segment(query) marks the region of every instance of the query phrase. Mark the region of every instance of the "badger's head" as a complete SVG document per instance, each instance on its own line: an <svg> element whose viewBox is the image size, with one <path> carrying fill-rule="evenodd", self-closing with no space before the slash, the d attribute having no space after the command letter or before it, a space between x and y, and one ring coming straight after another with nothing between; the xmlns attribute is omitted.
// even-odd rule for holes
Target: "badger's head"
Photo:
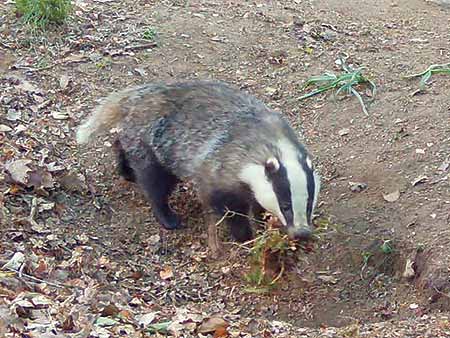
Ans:
<svg viewBox="0 0 450 338"><path fill-rule="evenodd" d="M294 239L308 239L312 232L312 218L314 209L316 205L320 188L320 177L314 169L312 162L304 148L298 146L286 140L282 140L278 142L276 155L268 157L264 163L254 163L245 165L241 173L240 178L249 185L258 203L265 209L278 217L285 227L289 236Z"/></svg>

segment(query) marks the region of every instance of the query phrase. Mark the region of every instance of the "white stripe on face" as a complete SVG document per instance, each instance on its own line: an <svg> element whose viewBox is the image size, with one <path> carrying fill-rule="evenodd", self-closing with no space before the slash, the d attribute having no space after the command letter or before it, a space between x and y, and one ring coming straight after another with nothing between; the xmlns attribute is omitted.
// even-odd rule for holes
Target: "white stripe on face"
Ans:
<svg viewBox="0 0 450 338"><path fill-rule="evenodd" d="M313 208L313 213L317 203L319 194L321 186L321 178L319 174L315 171L314 174L315 190ZM313 215L310 216L313 217Z"/></svg>
<svg viewBox="0 0 450 338"><path fill-rule="evenodd" d="M294 221L293 228L308 227L307 212L308 193L307 184L307 177L299 161L299 157L307 155L305 154L301 154L296 147L292 143L285 139L282 139L277 143L281 153L281 161L286 168L287 174L290 184Z"/></svg>
<svg viewBox="0 0 450 338"><path fill-rule="evenodd" d="M254 164L247 164L243 169L239 175L239 178L244 182L248 184L253 192L255 197L257 201L262 207L276 216L277 216L284 226L287 226L286 221L280 209L279 203L271 183L267 178L264 165Z"/></svg>

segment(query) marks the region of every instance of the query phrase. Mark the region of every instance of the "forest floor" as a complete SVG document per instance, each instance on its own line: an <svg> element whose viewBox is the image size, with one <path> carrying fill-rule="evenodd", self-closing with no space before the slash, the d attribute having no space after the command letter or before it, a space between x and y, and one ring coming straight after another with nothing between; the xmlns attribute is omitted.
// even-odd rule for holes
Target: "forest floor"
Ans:
<svg viewBox="0 0 450 338"><path fill-rule="evenodd" d="M419 91L419 78L406 80L403 76L420 72L431 65L450 62L450 9L422 0L235 1L77 0L71 22L43 33L29 31L20 24L11 2L0 3L0 236L0 337L141 337L146 336L213 337L450 337L450 173L450 76L433 75L425 89ZM322 226L316 241L290 254L292 262L270 293L257 292L244 278L250 267L248 248L227 241L225 257L215 261L209 256L201 210L190 189L180 188L174 202L190 225L185 229L168 233L156 223L140 190L117 177L108 134L90 148L78 148L74 138L75 127L87 116L100 99L112 91L149 81L208 78L225 80L253 94L287 116L304 137L324 180L316 220ZM363 73L377 84L377 95L361 89L369 113L366 117L356 97L321 94L302 101L302 86L309 77L327 72L341 73L340 58L353 68L364 67Z"/></svg>

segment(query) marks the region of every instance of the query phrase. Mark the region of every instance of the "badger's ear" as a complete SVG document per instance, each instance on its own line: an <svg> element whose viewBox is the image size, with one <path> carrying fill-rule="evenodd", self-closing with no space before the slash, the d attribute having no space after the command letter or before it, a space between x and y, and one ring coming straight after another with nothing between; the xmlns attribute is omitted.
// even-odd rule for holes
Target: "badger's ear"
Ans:
<svg viewBox="0 0 450 338"><path fill-rule="evenodd" d="M276 173L279 169L280 168L280 164L277 158L274 157L268 158L265 163L265 169L267 173L272 174Z"/></svg>

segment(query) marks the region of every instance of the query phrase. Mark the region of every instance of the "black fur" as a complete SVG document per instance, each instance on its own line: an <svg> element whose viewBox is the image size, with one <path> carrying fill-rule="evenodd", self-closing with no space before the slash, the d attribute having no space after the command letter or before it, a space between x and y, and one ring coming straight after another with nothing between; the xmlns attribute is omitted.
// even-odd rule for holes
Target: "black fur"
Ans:
<svg viewBox="0 0 450 338"><path fill-rule="evenodd" d="M308 166L305 160L299 159L299 163L300 162L305 173L307 178L307 189L308 193L307 208L307 219L309 223L312 223L312 212L316 187L315 186L314 174L312 169L308 167Z"/></svg>
<svg viewBox="0 0 450 338"><path fill-rule="evenodd" d="M179 181L176 176L172 174L162 166L153 153L150 161L146 162L145 169L134 171L131 167L125 152L121 146L120 141L116 140L114 147L117 158L117 165L119 174L129 181L135 182L141 186L151 203L156 220L161 223L165 229L171 230L182 227L180 219L170 208L168 204L168 200L174 188ZM230 225L232 237L240 242L244 242L251 239L253 235L249 220L247 216L250 211L250 206L253 199L248 188L242 187L235 192L215 191L211 194L210 201L212 209L220 216L224 215L227 210L239 213L227 218L227 223ZM255 202L254 202L253 212L257 213L261 213L264 209Z"/></svg>
<svg viewBox="0 0 450 338"><path fill-rule="evenodd" d="M158 222L166 229L171 230L182 227L180 218L170 208L168 202L170 195L177 184L179 182L176 176L173 175L162 166L152 153L151 159L146 161L142 169L135 170L136 180L137 184L143 189L152 206L153 212Z"/></svg>
<svg viewBox="0 0 450 338"><path fill-rule="evenodd" d="M130 182L136 182L136 177L134 172L130 165L129 161L126 156L124 149L123 149L119 139L118 139L113 143L113 148L117 157L117 170L118 174L124 178L126 180Z"/></svg>
<svg viewBox="0 0 450 338"><path fill-rule="evenodd" d="M216 213L223 216L228 210L237 213L227 218L227 222L230 226L233 238L240 242L244 242L251 239L253 235L248 216L252 199L250 191L245 188L240 188L232 192L219 190L213 191L210 197L210 202L211 206Z"/></svg>
<svg viewBox="0 0 450 338"><path fill-rule="evenodd" d="M293 226L293 210L291 193L291 189L289 180L287 176L287 171L284 165L280 161L280 168L276 171L271 171L266 169L266 175L271 183L276 196L280 206L281 211L286 220L288 226Z"/></svg>

